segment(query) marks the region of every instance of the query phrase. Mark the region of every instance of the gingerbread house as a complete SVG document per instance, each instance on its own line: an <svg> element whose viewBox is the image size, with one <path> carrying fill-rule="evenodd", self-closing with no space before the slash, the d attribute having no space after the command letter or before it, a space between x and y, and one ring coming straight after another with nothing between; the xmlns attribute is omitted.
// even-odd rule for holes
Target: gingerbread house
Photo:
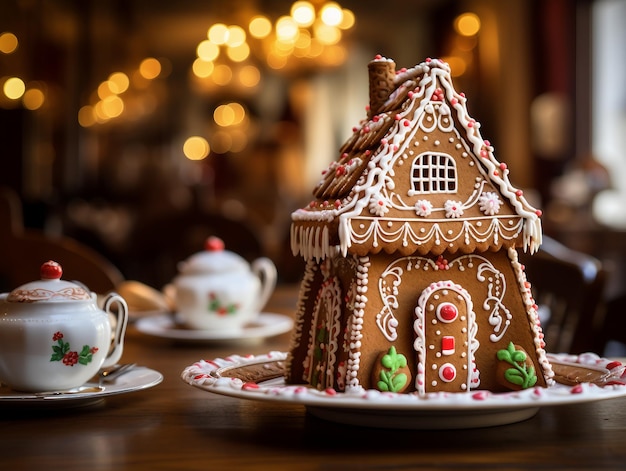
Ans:
<svg viewBox="0 0 626 471"><path fill-rule="evenodd" d="M341 391L369 389L422 394L434 392L466 392L478 389L497 391L550 385L553 374L546 356L536 307L516 250L536 251L542 240L540 214L509 181L507 165L496 161L491 144L480 136L480 124L469 115L464 94L454 91L448 63L431 58L413 68L396 71L394 61L378 56L369 64L370 102L367 115L340 150L339 157L323 173L310 204L292 213L291 241L293 254L306 260L286 370L286 381Z"/></svg>

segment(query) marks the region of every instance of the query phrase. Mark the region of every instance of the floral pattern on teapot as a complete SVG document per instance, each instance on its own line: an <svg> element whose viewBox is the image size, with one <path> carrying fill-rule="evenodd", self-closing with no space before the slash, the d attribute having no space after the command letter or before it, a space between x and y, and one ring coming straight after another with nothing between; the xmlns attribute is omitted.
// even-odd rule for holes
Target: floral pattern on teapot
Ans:
<svg viewBox="0 0 626 471"><path fill-rule="evenodd" d="M220 316L234 315L238 312L240 307L238 303L233 303L225 305L223 303L214 292L209 292L209 298L208 311L213 312Z"/></svg>
<svg viewBox="0 0 626 471"><path fill-rule="evenodd" d="M58 343L52 346L53 353L49 361L62 361L67 366L73 367L76 364L86 365L92 362L93 356L99 349L96 347L91 347L85 344L80 352L75 351L71 351L69 342L63 340L64 336L62 332L58 331L52 337L53 342L54 341Z"/></svg>

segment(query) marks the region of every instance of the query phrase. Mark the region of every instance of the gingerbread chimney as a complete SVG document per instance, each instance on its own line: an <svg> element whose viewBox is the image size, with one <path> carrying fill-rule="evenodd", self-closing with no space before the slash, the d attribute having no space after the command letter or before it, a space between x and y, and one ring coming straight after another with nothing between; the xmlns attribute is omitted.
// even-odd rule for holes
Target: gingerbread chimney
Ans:
<svg viewBox="0 0 626 471"><path fill-rule="evenodd" d="M368 65L369 77L369 109L368 116L371 118L377 114L387 100L394 89L395 69L395 64L392 60L377 56L375 60L371 61Z"/></svg>

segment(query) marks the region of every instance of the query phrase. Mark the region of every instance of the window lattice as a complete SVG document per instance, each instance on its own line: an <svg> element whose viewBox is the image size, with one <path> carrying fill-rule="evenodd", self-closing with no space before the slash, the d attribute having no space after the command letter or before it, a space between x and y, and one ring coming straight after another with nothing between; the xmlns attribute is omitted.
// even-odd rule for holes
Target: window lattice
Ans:
<svg viewBox="0 0 626 471"><path fill-rule="evenodd" d="M412 179L413 193L453 193L457 191L457 179L455 162L453 158L446 154L429 153L419 155L412 164Z"/></svg>

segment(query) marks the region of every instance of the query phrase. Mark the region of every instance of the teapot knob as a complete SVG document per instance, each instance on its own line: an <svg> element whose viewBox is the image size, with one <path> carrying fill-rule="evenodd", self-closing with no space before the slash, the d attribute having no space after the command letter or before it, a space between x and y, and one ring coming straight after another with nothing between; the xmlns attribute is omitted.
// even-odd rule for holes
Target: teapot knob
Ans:
<svg viewBox="0 0 626 471"><path fill-rule="evenodd" d="M63 271L61 265L54 261L50 260L41 265L40 271L40 275L41 279L60 279L62 275Z"/></svg>
<svg viewBox="0 0 626 471"><path fill-rule="evenodd" d="M224 250L225 246L223 240L217 237L213 236L210 236L205 242L205 250L212 252L220 252Z"/></svg>

